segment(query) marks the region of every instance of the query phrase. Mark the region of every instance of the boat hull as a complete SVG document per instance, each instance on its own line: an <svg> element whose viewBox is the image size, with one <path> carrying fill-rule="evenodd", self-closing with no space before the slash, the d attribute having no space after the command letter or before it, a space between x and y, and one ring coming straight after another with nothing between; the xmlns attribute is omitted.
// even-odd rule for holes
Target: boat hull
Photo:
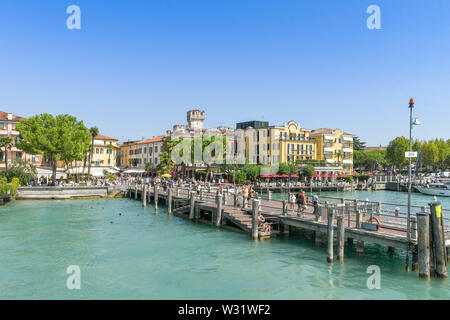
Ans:
<svg viewBox="0 0 450 320"><path fill-rule="evenodd" d="M420 187L416 187L417 190L421 193L429 195L437 196L441 196L450 197L450 189L444 189L432 188Z"/></svg>

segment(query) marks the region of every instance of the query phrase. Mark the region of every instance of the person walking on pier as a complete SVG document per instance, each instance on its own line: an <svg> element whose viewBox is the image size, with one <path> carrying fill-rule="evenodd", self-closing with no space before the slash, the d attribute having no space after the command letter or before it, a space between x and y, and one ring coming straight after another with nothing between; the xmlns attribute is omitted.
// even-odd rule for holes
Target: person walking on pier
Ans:
<svg viewBox="0 0 450 320"><path fill-rule="evenodd" d="M291 193L289 197L290 208L291 210L295 210L294 205L295 207L296 200L297 198L298 200L298 196L296 199L296 197L294 193Z"/></svg>
<svg viewBox="0 0 450 320"><path fill-rule="evenodd" d="M297 198L298 208L298 212L297 214L299 217L301 212L301 217L304 218L305 216L304 211L307 207L305 192L303 191L299 191L299 194Z"/></svg>

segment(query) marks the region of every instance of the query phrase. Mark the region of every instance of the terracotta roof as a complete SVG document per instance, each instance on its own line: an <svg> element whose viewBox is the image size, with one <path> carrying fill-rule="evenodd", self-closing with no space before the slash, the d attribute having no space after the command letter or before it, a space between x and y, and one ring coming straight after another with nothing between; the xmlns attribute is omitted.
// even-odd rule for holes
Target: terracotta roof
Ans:
<svg viewBox="0 0 450 320"><path fill-rule="evenodd" d="M375 146L377 147L364 147L364 149L362 150L366 151L370 151L383 150L381 151L387 150L387 147L379 146Z"/></svg>
<svg viewBox="0 0 450 320"><path fill-rule="evenodd" d="M310 133L315 134L332 134L333 132L334 131L338 129L335 129L335 130L328 128L318 128L320 129L315 129ZM345 132L343 132L343 135L352 135L353 137L353 134Z"/></svg>
<svg viewBox="0 0 450 320"><path fill-rule="evenodd" d="M0 120L8 120L8 115L9 113L1 111L0 112ZM12 116L12 120L17 120L17 121L22 119L24 118L13 114Z"/></svg>
<svg viewBox="0 0 450 320"><path fill-rule="evenodd" d="M143 144L157 142L161 142L163 140L165 136L159 136L149 139L138 141L137 144Z"/></svg>
<svg viewBox="0 0 450 320"><path fill-rule="evenodd" d="M102 140L111 140L118 141L118 139L106 136L104 135L100 134L96 136L95 139Z"/></svg>

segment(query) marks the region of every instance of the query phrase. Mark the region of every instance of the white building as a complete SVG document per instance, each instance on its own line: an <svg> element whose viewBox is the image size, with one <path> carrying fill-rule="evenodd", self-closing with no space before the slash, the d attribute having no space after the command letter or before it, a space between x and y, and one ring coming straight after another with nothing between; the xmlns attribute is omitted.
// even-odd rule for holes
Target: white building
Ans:
<svg viewBox="0 0 450 320"><path fill-rule="evenodd" d="M152 169L156 169L156 167L161 161L160 157L164 150L164 140L165 136L158 136L153 138L139 141L136 144L135 153L133 159L135 159L136 167L144 169L146 166L148 162Z"/></svg>

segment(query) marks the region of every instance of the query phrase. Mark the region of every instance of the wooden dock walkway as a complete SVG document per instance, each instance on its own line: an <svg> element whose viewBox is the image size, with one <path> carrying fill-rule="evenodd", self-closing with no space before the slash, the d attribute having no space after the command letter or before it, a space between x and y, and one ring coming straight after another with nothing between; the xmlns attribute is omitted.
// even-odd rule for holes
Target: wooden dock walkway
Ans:
<svg viewBox="0 0 450 320"><path fill-rule="evenodd" d="M328 234L332 236L333 241L328 240L328 245L332 251L334 239L338 240L342 232L341 238L350 242L356 242L356 252L358 257L364 255L364 243L372 243L388 247L391 250L398 249L411 251L413 270L417 269L417 228L415 212L411 216L411 234L409 244L407 237L407 219L396 211L394 215L388 210L384 213L380 203L373 203L342 199L339 204L326 202L315 207L309 202L304 217L297 216L297 204L292 207L287 201L259 199L250 203L245 203L242 195L235 195L227 189L222 190L221 195L217 195L217 187L209 188L196 193L189 187L177 187L164 189L158 186L151 186L133 185L128 188L128 197L143 201L143 206L152 202L157 210L160 199L167 206L169 213L196 221L237 230L251 234L253 239L273 237L279 235L289 236L290 232L297 229L313 231L315 235L315 243L319 246L327 242ZM447 258L450 254L450 223L445 223L444 227L445 243ZM257 212L261 212L266 224L270 224L270 232L263 228L264 224L257 223ZM343 243L337 248L343 252ZM367 224L370 219L377 224ZM334 217L330 222L328 217ZM369 227L376 228L371 231Z"/></svg>

